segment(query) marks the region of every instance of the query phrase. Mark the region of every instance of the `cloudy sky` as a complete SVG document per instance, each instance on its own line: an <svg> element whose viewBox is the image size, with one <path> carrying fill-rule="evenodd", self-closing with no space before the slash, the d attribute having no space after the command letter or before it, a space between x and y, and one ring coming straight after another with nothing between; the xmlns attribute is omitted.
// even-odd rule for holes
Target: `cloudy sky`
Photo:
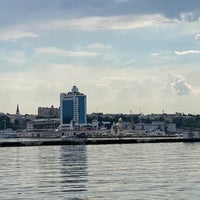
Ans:
<svg viewBox="0 0 200 200"><path fill-rule="evenodd" d="M38 106L47 107L53 106L59 108L59 93L70 91L73 85L77 86L81 92L87 95L88 113L96 112L111 113L130 113L130 109L134 113L142 112L146 114L153 113L162 113L163 109L167 113L181 112L186 113L200 113L200 0L171 0L55 0L0 0L0 95L0 112L15 113L17 104L19 104L21 114L37 114Z"/></svg>

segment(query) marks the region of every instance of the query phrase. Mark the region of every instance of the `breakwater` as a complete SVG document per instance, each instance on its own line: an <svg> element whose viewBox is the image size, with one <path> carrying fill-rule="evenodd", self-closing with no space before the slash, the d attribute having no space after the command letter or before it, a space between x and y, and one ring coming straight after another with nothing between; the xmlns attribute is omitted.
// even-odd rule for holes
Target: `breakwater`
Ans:
<svg viewBox="0 0 200 200"><path fill-rule="evenodd" d="M162 143L189 142L200 142L200 138L193 138L173 137L145 137L129 138L125 137L119 138L120 137L116 137L114 138L86 138L88 139L82 138L77 138L57 139L53 139L55 138L49 139L41 139L43 138L35 139L26 139L18 138L10 140L4 140L0 141L0 147L11 147L30 146L40 146L61 145L86 145L115 144L120 144L141 143Z"/></svg>

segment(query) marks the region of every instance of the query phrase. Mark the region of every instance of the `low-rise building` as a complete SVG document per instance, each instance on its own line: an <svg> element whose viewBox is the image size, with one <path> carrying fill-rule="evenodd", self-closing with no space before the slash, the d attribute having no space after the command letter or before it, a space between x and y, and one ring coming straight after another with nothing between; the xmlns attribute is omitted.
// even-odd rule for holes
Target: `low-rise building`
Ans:
<svg viewBox="0 0 200 200"><path fill-rule="evenodd" d="M167 131L173 133L177 132L176 131L176 124L174 123L168 123L166 124L162 121L154 121L150 124L141 123L135 124L135 129L143 129L147 131L152 130L156 130L158 129L163 131Z"/></svg>
<svg viewBox="0 0 200 200"><path fill-rule="evenodd" d="M60 114L59 109L60 108L54 108L53 104L51 107L39 107L38 110L38 117L43 117L48 118L48 117L50 118L55 117L59 117L59 112Z"/></svg>
<svg viewBox="0 0 200 200"><path fill-rule="evenodd" d="M27 131L43 130L47 130L54 129L58 128L58 127L60 124L60 118L52 118L50 119L37 119L27 122Z"/></svg>

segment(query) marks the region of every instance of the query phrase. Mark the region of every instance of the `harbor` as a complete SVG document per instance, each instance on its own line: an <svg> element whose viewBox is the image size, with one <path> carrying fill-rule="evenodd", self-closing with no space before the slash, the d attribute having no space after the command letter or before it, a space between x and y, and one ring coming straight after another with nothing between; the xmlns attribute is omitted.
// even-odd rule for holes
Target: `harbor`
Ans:
<svg viewBox="0 0 200 200"><path fill-rule="evenodd" d="M10 127L8 117L4 116L3 125L2 123L4 129L0 131L0 147L30 146L77 145L120 144L143 143L160 143L191 142L200 142L200 129L185 129L182 123L178 130L175 123L163 112L161 116L156 116L150 121L145 119L141 120L141 114L133 116L132 112L131 110L128 118L123 115L117 115L118 118L112 116L105 121L99 118L99 114L95 115L90 118L87 115L87 99L85 94L79 91L75 84L70 91L66 93L60 93L60 110L56 109L52 106L49 108L44 108L40 107L38 110L38 115L39 119L29 120L25 120L26 124L20 128L20 124L24 119L20 113L18 104L17 103L16 115L14 115L15 122L19 122L16 126ZM59 114L60 118L50 118L50 112L52 116ZM45 115L48 118L43 118Z"/></svg>

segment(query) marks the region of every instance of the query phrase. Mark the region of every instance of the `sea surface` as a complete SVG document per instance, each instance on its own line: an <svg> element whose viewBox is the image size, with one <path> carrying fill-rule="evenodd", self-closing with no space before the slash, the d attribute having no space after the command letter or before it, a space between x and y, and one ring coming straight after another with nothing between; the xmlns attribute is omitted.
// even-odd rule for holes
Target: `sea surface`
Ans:
<svg viewBox="0 0 200 200"><path fill-rule="evenodd" d="M78 200L99 199L103 200L110 199L117 199L124 200L129 199L146 200L167 199L171 200L196 199L200 199L200 143L148 143L144 144L132 144L98 145L56 146L15 147L4 147L0 148L0 199L21 199L25 200L30 199L47 200L54 199Z"/></svg>

